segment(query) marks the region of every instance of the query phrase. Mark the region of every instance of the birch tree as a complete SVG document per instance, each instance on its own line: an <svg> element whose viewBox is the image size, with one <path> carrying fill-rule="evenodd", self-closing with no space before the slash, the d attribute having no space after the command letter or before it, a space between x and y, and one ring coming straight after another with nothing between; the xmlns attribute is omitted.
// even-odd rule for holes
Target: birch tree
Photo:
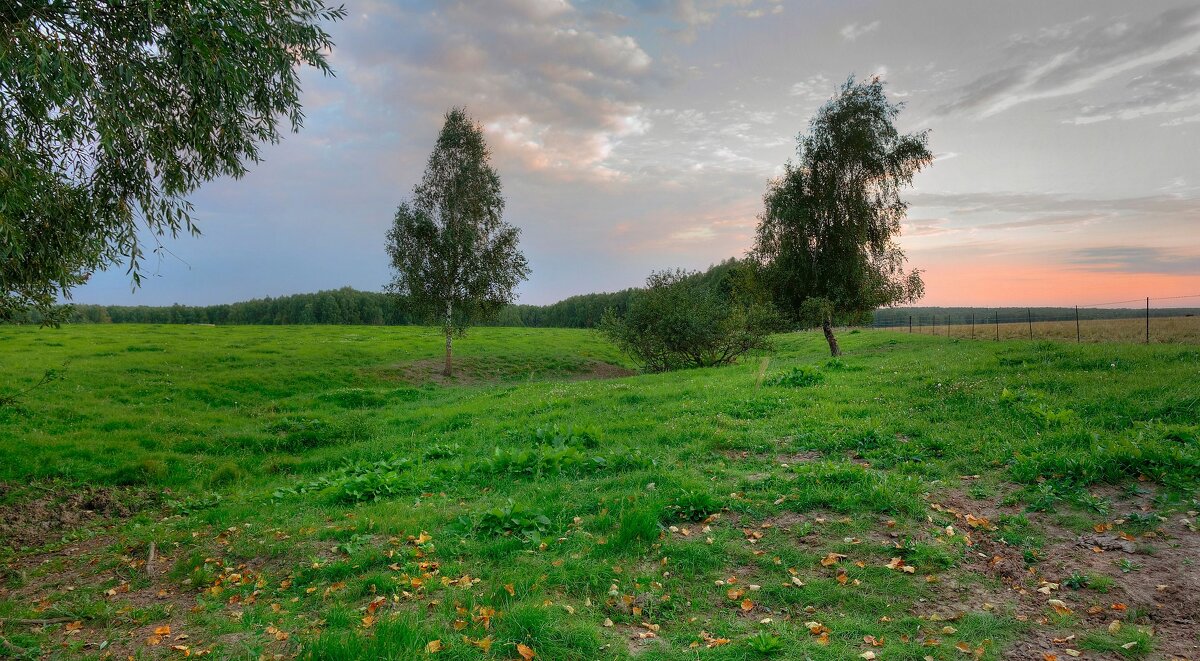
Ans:
<svg viewBox="0 0 1200 661"><path fill-rule="evenodd" d="M770 182L758 228L754 252L780 309L802 323L821 326L833 357L842 353L832 328L835 319L858 320L876 308L916 301L924 294L919 270L905 271L905 255L896 242L908 207L899 194L912 184L914 175L932 163L927 132L899 134L894 122L903 105L888 103L880 78L857 82L851 77L836 96L821 108L798 143L798 163L787 162L783 176Z"/></svg>
<svg viewBox="0 0 1200 661"><path fill-rule="evenodd" d="M502 220L504 204L499 176L490 164L490 157L481 126L471 120L463 108L450 109L420 183L416 185L410 198L399 205L387 237L387 248L394 276L387 290L400 297L419 316L440 327L445 339L444 376L452 376L453 338L463 335L472 324L493 318L515 299L515 287L529 276L528 262L518 248L520 230Z"/></svg>

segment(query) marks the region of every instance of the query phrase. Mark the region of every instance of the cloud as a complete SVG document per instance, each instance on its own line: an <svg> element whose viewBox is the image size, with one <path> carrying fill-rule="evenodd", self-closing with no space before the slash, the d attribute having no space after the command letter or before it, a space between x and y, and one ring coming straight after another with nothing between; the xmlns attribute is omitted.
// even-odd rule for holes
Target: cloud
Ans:
<svg viewBox="0 0 1200 661"><path fill-rule="evenodd" d="M1068 214L1064 215L1055 215L1037 216L1010 221L984 224L978 229L991 230L1002 230L1036 228L1041 228L1057 226L1067 226L1084 225L1105 220L1110 215L1104 214Z"/></svg>
<svg viewBox="0 0 1200 661"><path fill-rule="evenodd" d="M960 229L952 227L952 221L945 218L910 218L903 222L901 235L905 237L912 237L935 236L959 232Z"/></svg>
<svg viewBox="0 0 1200 661"><path fill-rule="evenodd" d="M738 15L748 18L758 18L770 14L780 14L783 10L782 0L631 0L634 7L642 13L670 17L674 22L674 26L664 31L686 42L694 40L699 28L713 24L726 8L733 8Z"/></svg>
<svg viewBox="0 0 1200 661"><path fill-rule="evenodd" d="M1130 80L1121 96L1123 100L1084 106L1070 123L1087 124L1111 120L1131 120L1150 115L1176 113L1200 106L1200 48L1169 60ZM1175 120L1168 120L1168 126Z"/></svg>
<svg viewBox="0 0 1200 661"><path fill-rule="evenodd" d="M864 24L852 23L843 27L840 33L845 40L852 41L856 40L860 37L873 32L879 29L881 22L877 20L872 22Z"/></svg>
<svg viewBox="0 0 1200 661"><path fill-rule="evenodd" d="M701 241L710 240L716 237L717 235L713 228L706 226L697 226L675 232L669 235L669 238L678 241Z"/></svg>
<svg viewBox="0 0 1200 661"><path fill-rule="evenodd" d="M950 209L957 214L1002 213L1039 214L1060 213L1083 214L1101 212L1132 212L1186 217L1200 214L1200 197L1166 193L1118 198L1081 198L1049 193L980 192L976 193L916 193L908 196L909 203L914 206Z"/></svg>
<svg viewBox="0 0 1200 661"><path fill-rule="evenodd" d="M1002 232L1024 232L1020 235L1048 238L1048 232L1073 232L1077 234L1086 227L1089 239L1099 235L1119 236L1137 226L1144 232L1154 227L1159 233L1166 234L1189 231L1189 227L1200 214L1200 196L1175 192L1165 192L1142 196L1115 198L1087 198L1048 193L982 192L953 194L935 193L916 193L906 197L914 214L951 218L955 229L970 232L977 236L996 236ZM942 232L925 231L913 236L938 234Z"/></svg>
<svg viewBox="0 0 1200 661"><path fill-rule="evenodd" d="M1177 126L1200 122L1200 114L1187 116L1170 119L1162 123L1162 126L1168 127Z"/></svg>
<svg viewBox="0 0 1200 661"><path fill-rule="evenodd" d="M773 111L756 111L735 100L722 107L704 110L692 108L659 108L648 111L648 122L654 126L654 131L640 138L635 145L629 145L626 153L643 178L652 172L658 180L668 179L678 182L684 179L693 180L707 188L702 182L718 174L744 175L759 185L769 177L778 163L762 159L762 151L792 144L794 139L787 130L767 129L783 121L781 114Z"/></svg>
<svg viewBox="0 0 1200 661"><path fill-rule="evenodd" d="M1005 48L1003 61L1015 63L984 74L959 89L956 98L938 109L941 115L965 112L987 117L1034 100L1075 95L1090 90L1119 75L1186 57L1200 47L1200 7L1179 7L1138 23L1119 21L1099 24L1087 19L1040 30L1032 34L1015 36Z"/></svg>
<svg viewBox="0 0 1200 661"><path fill-rule="evenodd" d="M1067 257L1067 262L1084 270L1093 271L1147 274L1192 275L1200 274L1200 255L1189 254L1153 247L1106 246L1080 249L1073 252Z"/></svg>
<svg viewBox="0 0 1200 661"><path fill-rule="evenodd" d="M837 93L837 85L832 83L830 79L821 74L817 74L792 85L789 92L791 96L798 97L806 101L814 102L827 100Z"/></svg>
<svg viewBox="0 0 1200 661"><path fill-rule="evenodd" d="M372 100L369 105L382 109L417 107L437 113L453 105L463 105L488 130L500 161L562 179L612 179L621 176L607 161L622 139L645 132L644 100L676 79L668 66L659 66L634 37L620 33L620 16L582 12L564 0L499 0L485 4L468 3L396 4L366 0L364 14L350 26L352 48L344 49L346 61L339 65L357 94ZM381 124L395 119L381 113L372 120Z"/></svg>

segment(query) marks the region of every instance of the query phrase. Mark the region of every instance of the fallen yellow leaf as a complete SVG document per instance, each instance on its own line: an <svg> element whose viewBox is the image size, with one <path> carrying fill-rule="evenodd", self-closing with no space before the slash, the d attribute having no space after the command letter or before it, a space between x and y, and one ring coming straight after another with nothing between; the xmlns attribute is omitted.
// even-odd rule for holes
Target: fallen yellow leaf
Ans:
<svg viewBox="0 0 1200 661"><path fill-rule="evenodd" d="M846 557L845 555L831 552L820 561L821 566L831 566L838 563L842 559Z"/></svg>
<svg viewBox="0 0 1200 661"><path fill-rule="evenodd" d="M477 640L473 640L464 635L463 638L463 642L470 645L487 652L489 651L493 641L490 636Z"/></svg>
<svg viewBox="0 0 1200 661"><path fill-rule="evenodd" d="M1061 615L1067 615L1073 612L1063 601L1056 599L1051 599L1047 602L1055 611L1057 613Z"/></svg>

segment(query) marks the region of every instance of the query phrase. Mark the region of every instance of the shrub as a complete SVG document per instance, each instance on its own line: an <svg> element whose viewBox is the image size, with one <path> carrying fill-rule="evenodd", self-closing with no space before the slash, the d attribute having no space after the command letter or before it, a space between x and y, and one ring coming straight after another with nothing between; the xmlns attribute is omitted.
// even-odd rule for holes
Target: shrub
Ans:
<svg viewBox="0 0 1200 661"><path fill-rule="evenodd" d="M408 458L394 457L371 462L359 462L350 464L330 474L321 476L311 481L276 490L272 496L276 499L318 493L327 493L336 502L348 503L365 502L375 502L420 488L410 480L401 479L401 474L411 467L412 463Z"/></svg>
<svg viewBox="0 0 1200 661"><path fill-rule="evenodd" d="M514 536L531 541L536 542L551 528L551 520L541 512L515 503L510 499L504 506L491 509L483 513L475 529L486 534L497 536Z"/></svg>
<svg viewBox="0 0 1200 661"><path fill-rule="evenodd" d="M824 378L822 373L812 366L805 365L798 367L794 367L790 371L784 372L774 375L766 380L764 384L770 386L778 386L794 388L811 386L822 382Z"/></svg>
<svg viewBox="0 0 1200 661"><path fill-rule="evenodd" d="M760 631L747 639L747 643L750 649L762 655L772 655L783 650L784 646L783 642L780 638L765 631Z"/></svg>
<svg viewBox="0 0 1200 661"><path fill-rule="evenodd" d="M756 294L748 276L729 277L730 284L705 282L698 273L681 270L654 272L647 280L647 288L634 295L624 316L620 318L612 308L601 319L598 330L651 373L690 367L701 367L731 364L751 350L769 348L768 335L779 327L779 318L771 304Z"/></svg>
<svg viewBox="0 0 1200 661"><path fill-rule="evenodd" d="M722 509L721 503L709 492L697 489L695 490L683 489L676 497L666 511L668 518L691 522L701 522Z"/></svg>

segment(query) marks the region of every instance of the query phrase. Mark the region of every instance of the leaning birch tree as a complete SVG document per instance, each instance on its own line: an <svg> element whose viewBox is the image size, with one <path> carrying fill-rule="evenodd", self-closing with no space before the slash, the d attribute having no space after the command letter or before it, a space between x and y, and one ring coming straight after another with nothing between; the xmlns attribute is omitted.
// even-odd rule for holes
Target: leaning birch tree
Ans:
<svg viewBox="0 0 1200 661"><path fill-rule="evenodd" d="M416 315L440 327L445 339L444 376L452 376L453 338L462 336L471 325L492 319L515 299L515 287L529 276L528 262L518 248L520 230L502 220L504 204L499 176L489 163L490 157L481 126L470 119L463 108L452 108L445 116L445 121L420 183L415 186L410 199L400 204L387 237L387 248L394 276L387 289Z"/></svg>
<svg viewBox="0 0 1200 661"><path fill-rule="evenodd" d="M911 185L915 175L933 162L926 132L899 134L894 122L903 105L889 103L879 77L857 83L852 76L842 87L839 94L825 104L810 123L809 134L799 136L798 163L787 162L783 175L769 183L752 256L759 261L779 308L798 322L821 326L833 357L842 354L832 327L836 319L858 320L875 309L920 300L925 289L918 270L905 271L905 255L896 241L908 208L899 193Z"/></svg>

